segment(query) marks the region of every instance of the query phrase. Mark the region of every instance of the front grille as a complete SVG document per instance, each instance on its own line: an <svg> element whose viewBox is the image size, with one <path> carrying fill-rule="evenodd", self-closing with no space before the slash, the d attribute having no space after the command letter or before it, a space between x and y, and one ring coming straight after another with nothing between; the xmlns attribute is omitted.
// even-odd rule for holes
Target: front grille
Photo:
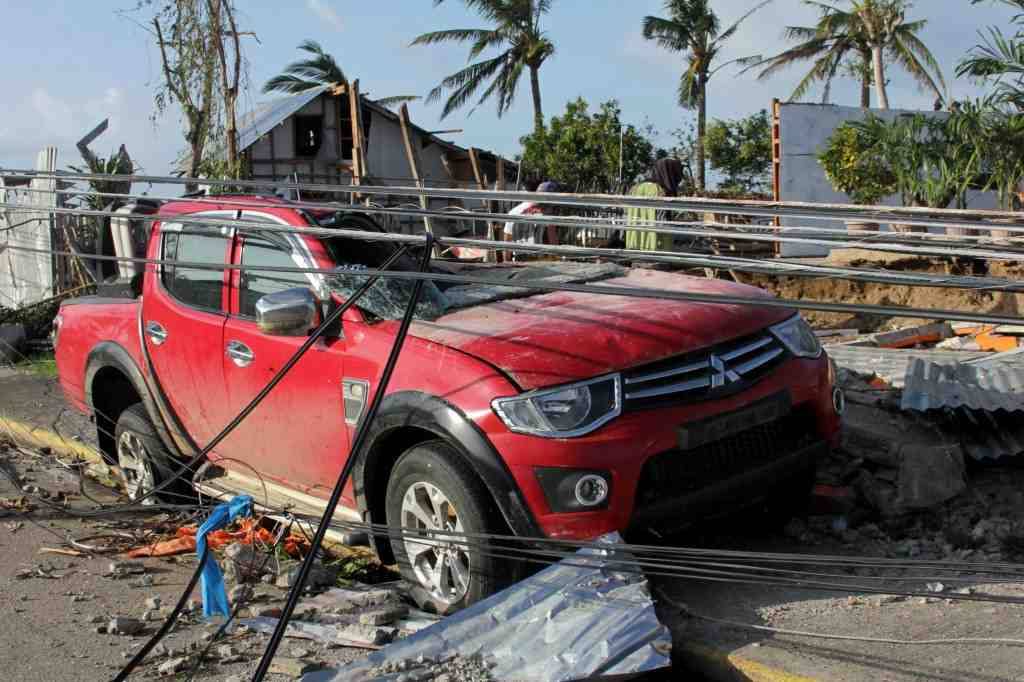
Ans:
<svg viewBox="0 0 1024 682"><path fill-rule="evenodd" d="M815 418L809 410L802 408L772 422L756 426L689 450L670 450L649 458L643 467L637 489L636 506L641 508L665 498L677 498L773 462L812 444L817 440Z"/></svg>
<svg viewBox="0 0 1024 682"><path fill-rule="evenodd" d="M764 331L753 335L664 360L627 371L623 375L624 409L642 409L668 406L724 397L745 389L766 375L786 358L787 354L781 343L772 335Z"/></svg>

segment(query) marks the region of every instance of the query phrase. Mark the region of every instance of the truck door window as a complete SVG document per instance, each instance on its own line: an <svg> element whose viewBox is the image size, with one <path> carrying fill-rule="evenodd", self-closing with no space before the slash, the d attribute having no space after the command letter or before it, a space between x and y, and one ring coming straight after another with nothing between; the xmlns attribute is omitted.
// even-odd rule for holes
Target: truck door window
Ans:
<svg viewBox="0 0 1024 682"><path fill-rule="evenodd" d="M164 233L163 252L164 260L222 266L217 269L194 268L167 264L163 266L162 280L167 291L180 301L193 307L220 312L222 300L223 270L228 239L215 228L207 229L183 226L180 231L168 231Z"/></svg>
<svg viewBox="0 0 1024 682"><path fill-rule="evenodd" d="M310 282L306 274L298 272L249 270L243 269L240 276L239 299L239 315L249 317L255 317L255 302L264 295L292 288L302 287L309 288ZM293 258L289 248L258 237L247 235L242 245L241 262L242 266L299 267Z"/></svg>

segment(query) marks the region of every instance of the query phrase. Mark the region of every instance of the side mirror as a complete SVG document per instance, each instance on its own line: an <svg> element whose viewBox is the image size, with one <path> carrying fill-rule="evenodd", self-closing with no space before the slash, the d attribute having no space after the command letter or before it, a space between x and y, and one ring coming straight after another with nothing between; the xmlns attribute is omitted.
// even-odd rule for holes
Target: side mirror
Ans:
<svg viewBox="0 0 1024 682"><path fill-rule="evenodd" d="M306 336L319 320L319 302L308 288L292 288L263 296L255 303L257 325L262 333L277 336Z"/></svg>

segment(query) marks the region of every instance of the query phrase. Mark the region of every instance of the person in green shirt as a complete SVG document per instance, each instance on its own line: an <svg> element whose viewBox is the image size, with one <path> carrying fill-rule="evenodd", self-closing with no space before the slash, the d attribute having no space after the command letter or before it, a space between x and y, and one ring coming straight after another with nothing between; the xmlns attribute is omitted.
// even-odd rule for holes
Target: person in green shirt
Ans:
<svg viewBox="0 0 1024 682"><path fill-rule="evenodd" d="M648 178L634 187L629 196L642 197L674 197L678 195L678 188L684 177L682 164L678 159L664 158L656 162ZM627 229L625 235L625 245L628 250L661 251L668 251L672 249L672 235L650 231L632 230ZM650 208L628 208L626 213L627 225L637 225L648 224L665 219L668 212Z"/></svg>

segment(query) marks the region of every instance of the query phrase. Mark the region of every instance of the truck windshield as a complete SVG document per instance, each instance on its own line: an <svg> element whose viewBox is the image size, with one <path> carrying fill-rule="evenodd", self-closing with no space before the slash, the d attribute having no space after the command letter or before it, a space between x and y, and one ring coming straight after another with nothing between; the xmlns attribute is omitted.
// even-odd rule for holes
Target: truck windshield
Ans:
<svg viewBox="0 0 1024 682"><path fill-rule="evenodd" d="M404 314L412 295L414 279L380 278L362 296L357 303L358 307L376 318L384 320L400 319ZM338 267L333 275L328 276L328 285L344 299L349 297L365 283L367 277L365 273L377 267L370 267L364 264L351 264ZM415 313L415 318L421 320L433 320L444 314L449 306L446 296L437 287L433 282L425 281Z"/></svg>

